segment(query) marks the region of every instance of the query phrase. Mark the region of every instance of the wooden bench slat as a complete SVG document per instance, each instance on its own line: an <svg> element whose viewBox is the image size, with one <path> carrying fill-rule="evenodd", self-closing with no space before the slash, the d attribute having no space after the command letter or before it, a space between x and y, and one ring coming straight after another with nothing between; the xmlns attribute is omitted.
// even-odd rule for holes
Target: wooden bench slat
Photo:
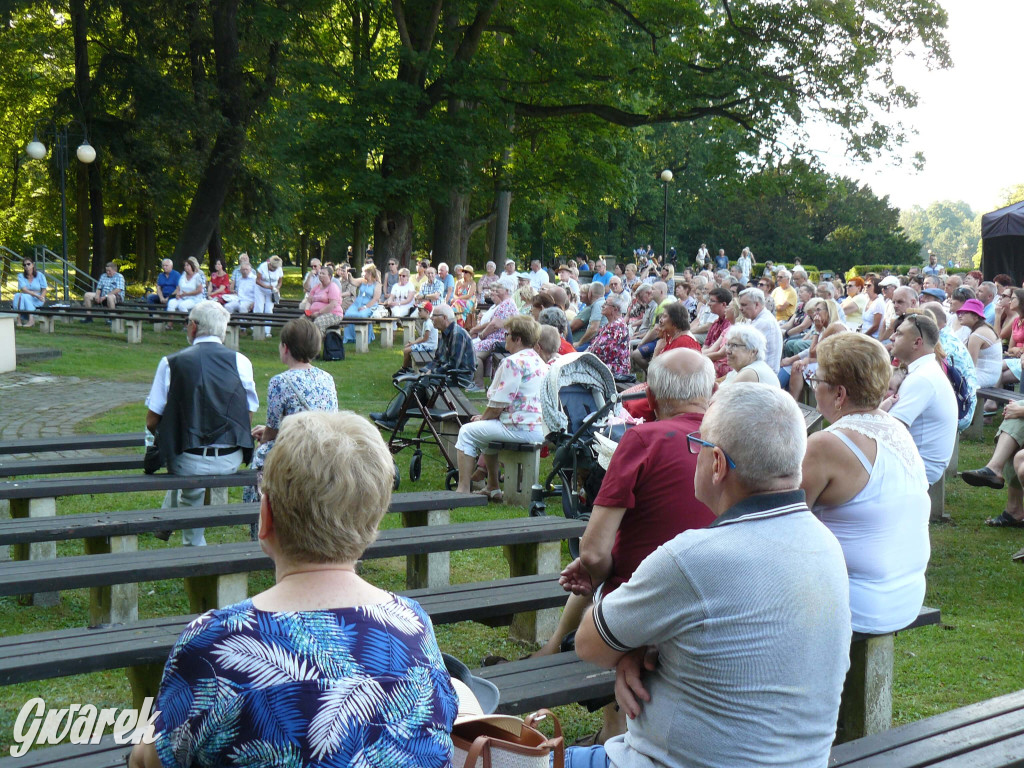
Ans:
<svg viewBox="0 0 1024 768"><path fill-rule="evenodd" d="M194 476L160 473L149 475L125 475L79 478L50 478L0 483L0 499L30 499L80 495L180 489L235 487L255 484L257 474L251 470L242 470L236 473Z"/></svg>
<svg viewBox="0 0 1024 768"><path fill-rule="evenodd" d="M40 460L0 461L0 478L21 477L28 475L65 474L88 472L131 470L139 470L143 468L144 456L140 454L109 456L90 456L78 458L63 458Z"/></svg>
<svg viewBox="0 0 1024 768"><path fill-rule="evenodd" d="M519 714L545 707L551 707L610 696L614 693L615 669L607 670L580 660L575 653L559 653L551 656L521 660L475 670L474 674L489 680L498 687L500 694L498 713Z"/></svg>
<svg viewBox="0 0 1024 768"><path fill-rule="evenodd" d="M258 521L259 504L236 503L232 504L94 513L83 513L35 518L19 518L0 520L0 545L114 536L133 535L171 529L249 524ZM393 493L388 511L394 513L419 512L485 506L488 499L478 494L465 494L451 491Z"/></svg>
<svg viewBox="0 0 1024 768"><path fill-rule="evenodd" d="M1024 707L1024 690L1022 690L944 713L919 721L839 745L833 748L829 764L830 768L867 765L866 761L904 747L911 747L943 733L947 733L1011 713L1019 714Z"/></svg>
<svg viewBox="0 0 1024 768"><path fill-rule="evenodd" d="M0 442L0 455L71 451L144 446L144 433L140 432L101 434L81 434L47 438L10 440Z"/></svg>
<svg viewBox="0 0 1024 768"><path fill-rule="evenodd" d="M0 686L164 661L184 627L195 618L194 614L142 621L132 625L86 629L63 630L0 639ZM567 596L552 573L431 589L415 590L401 593L418 600L437 625L469 620L485 620L509 616L515 612L562 606Z"/></svg>
<svg viewBox="0 0 1024 768"><path fill-rule="evenodd" d="M273 563L253 541L201 547L187 547L65 557L53 559L0 563L0 595L15 595L196 576L242 573L273 569ZM454 524L450 526L421 526L381 532L380 538L365 551L363 559L371 559L470 548L492 546L500 544L551 541L582 535L586 522L556 517L540 518L522 518L523 524L516 521L500 521L500 525L473 523Z"/></svg>

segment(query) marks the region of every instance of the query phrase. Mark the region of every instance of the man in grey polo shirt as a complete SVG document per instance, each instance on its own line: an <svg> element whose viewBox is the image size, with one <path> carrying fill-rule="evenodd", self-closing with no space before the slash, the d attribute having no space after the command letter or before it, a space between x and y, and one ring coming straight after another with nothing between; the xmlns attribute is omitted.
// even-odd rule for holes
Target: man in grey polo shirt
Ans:
<svg viewBox="0 0 1024 768"><path fill-rule="evenodd" d="M617 667L616 699L629 718L628 733L605 742L606 764L616 767L765 765L816 768L826 765L835 730L841 693L848 665L851 630L846 566L839 543L807 508L800 485L806 438L804 424L794 401L784 391L758 384L740 382L717 392L698 432L678 439L699 455L694 479L696 496L718 518L708 528L684 532L646 557L631 578L586 614L575 641L579 657L605 667ZM568 749L566 767L599 763L601 747Z"/></svg>

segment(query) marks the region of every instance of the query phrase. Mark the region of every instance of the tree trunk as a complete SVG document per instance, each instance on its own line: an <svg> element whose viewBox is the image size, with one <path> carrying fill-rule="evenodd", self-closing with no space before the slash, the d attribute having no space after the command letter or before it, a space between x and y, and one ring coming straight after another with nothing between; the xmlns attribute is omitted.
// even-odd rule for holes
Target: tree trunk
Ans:
<svg viewBox="0 0 1024 768"><path fill-rule="evenodd" d="M305 231L299 233L299 246L299 259L302 272L306 273L310 259L309 252L309 236Z"/></svg>
<svg viewBox="0 0 1024 768"><path fill-rule="evenodd" d="M82 110L81 119L87 130L92 126L92 99L87 39L88 23L85 0L71 0L70 6L74 41L75 75L75 85L76 99ZM103 153L99 153L96 160L88 166L88 175L90 214L92 229L92 275L97 278L102 274L106 249L101 170Z"/></svg>
<svg viewBox="0 0 1024 768"><path fill-rule="evenodd" d="M219 221L211 235L208 245L208 268L211 274L214 272L214 263L218 258L226 265L221 237L220 238Z"/></svg>
<svg viewBox="0 0 1024 768"><path fill-rule="evenodd" d="M216 79L222 122L197 188L190 204L185 223L175 248L175 262L179 263L191 256L201 258L206 251L219 223L220 212L240 163L247 126L256 112L266 101L275 82L279 46L277 42L272 43L267 54L267 73L260 90L250 94L240 58L240 42L238 30L238 0L212 0L213 45L217 74ZM193 66L193 78L199 76Z"/></svg>
<svg viewBox="0 0 1024 768"><path fill-rule="evenodd" d="M375 220L375 229L373 241L375 245L375 263L386 263L389 258L394 258L407 266L412 250L412 232L413 226L412 215L404 211L380 211Z"/></svg>

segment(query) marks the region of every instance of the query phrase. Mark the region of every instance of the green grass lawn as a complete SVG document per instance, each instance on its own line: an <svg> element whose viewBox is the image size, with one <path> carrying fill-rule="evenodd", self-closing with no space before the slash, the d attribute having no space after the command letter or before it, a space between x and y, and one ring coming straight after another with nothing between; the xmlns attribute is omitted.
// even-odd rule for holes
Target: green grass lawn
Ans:
<svg viewBox="0 0 1024 768"><path fill-rule="evenodd" d="M1024 688L1024 611L1020 594L1024 579L1024 568L1012 563L1009 556L1024 544L1022 531L986 528L984 518L1000 513L1005 496L999 492L970 488L955 479L947 484L947 508L956 523L932 526L932 549L926 604L942 609L943 625L913 630L897 638L894 718L897 725ZM37 329L18 329L17 339L20 346L53 346L62 350L62 358L19 366L19 370L73 376L116 383L150 381L160 357L185 345L182 332L157 333L144 329L144 344L129 346L122 337L112 337L104 324L59 326L56 335L41 335ZM51 707L90 702L98 706L126 707L131 697L123 671L114 671L0 688L0 750L6 750L15 716L26 700L42 695ZM389 375L401 364L398 350L383 351L375 341L368 355L349 354L347 361L321 364L335 376L341 406L363 414L384 408L393 391ZM21 607L13 598L0 598L0 636L87 624L89 590L66 592L59 606L52 608ZM514 659L529 650L507 640L505 629L464 623L436 628L441 647L475 667L483 655L494 652ZM140 618L187 613L188 606L180 580L140 584ZM452 553L453 581L462 582L490 579L508 570L499 548ZM58 514L160 506L162 495L139 493L71 499L59 503ZM240 350L252 360L261 401L265 400L267 380L283 368L277 356L277 340L258 342L242 337ZM142 429L146 407L139 403L115 407L81 425L84 432L115 432ZM404 588L404 559L367 561L362 573L375 584L395 590ZM425 452L422 479L415 484L403 479L401 491L443 488L445 465L436 452ZM575 706L558 708L570 740L596 729L599 717ZM994 429L986 428L986 443L962 442L960 468L978 467L987 459ZM455 522L525 515L522 508L494 506L454 512ZM211 542L246 540L246 528L218 528L207 533ZM250 594L270 585L270 574L250 575ZM59 544L61 555L82 553L80 541ZM145 535L139 542L141 548L160 548L170 546ZM409 450L395 457L406 479ZM387 515L383 526L397 526L397 516ZM256 419L265 417L265 402Z"/></svg>

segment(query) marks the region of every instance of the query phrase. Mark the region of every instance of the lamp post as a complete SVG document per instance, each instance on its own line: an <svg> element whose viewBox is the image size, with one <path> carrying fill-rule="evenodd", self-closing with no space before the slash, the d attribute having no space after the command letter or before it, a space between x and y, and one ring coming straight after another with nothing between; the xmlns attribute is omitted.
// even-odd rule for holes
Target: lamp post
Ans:
<svg viewBox="0 0 1024 768"><path fill-rule="evenodd" d="M667 258L668 251L667 244L667 224L668 202L668 185L674 176L671 170L666 169L661 172L660 177L663 182L664 188L664 205L663 228L663 240L662 259Z"/></svg>
<svg viewBox="0 0 1024 768"><path fill-rule="evenodd" d="M64 301L69 299L68 246L67 217L66 206L66 173L68 165L68 125L55 125L53 129L54 135L54 155L57 165L59 179L61 203L61 218ZM96 151L89 142L84 125L79 123L82 135L82 143L77 147L76 154L77 159L84 164L91 164L96 159ZM26 152L31 159L43 160L47 154L47 147L38 138L38 134L34 128L33 139L26 147Z"/></svg>

